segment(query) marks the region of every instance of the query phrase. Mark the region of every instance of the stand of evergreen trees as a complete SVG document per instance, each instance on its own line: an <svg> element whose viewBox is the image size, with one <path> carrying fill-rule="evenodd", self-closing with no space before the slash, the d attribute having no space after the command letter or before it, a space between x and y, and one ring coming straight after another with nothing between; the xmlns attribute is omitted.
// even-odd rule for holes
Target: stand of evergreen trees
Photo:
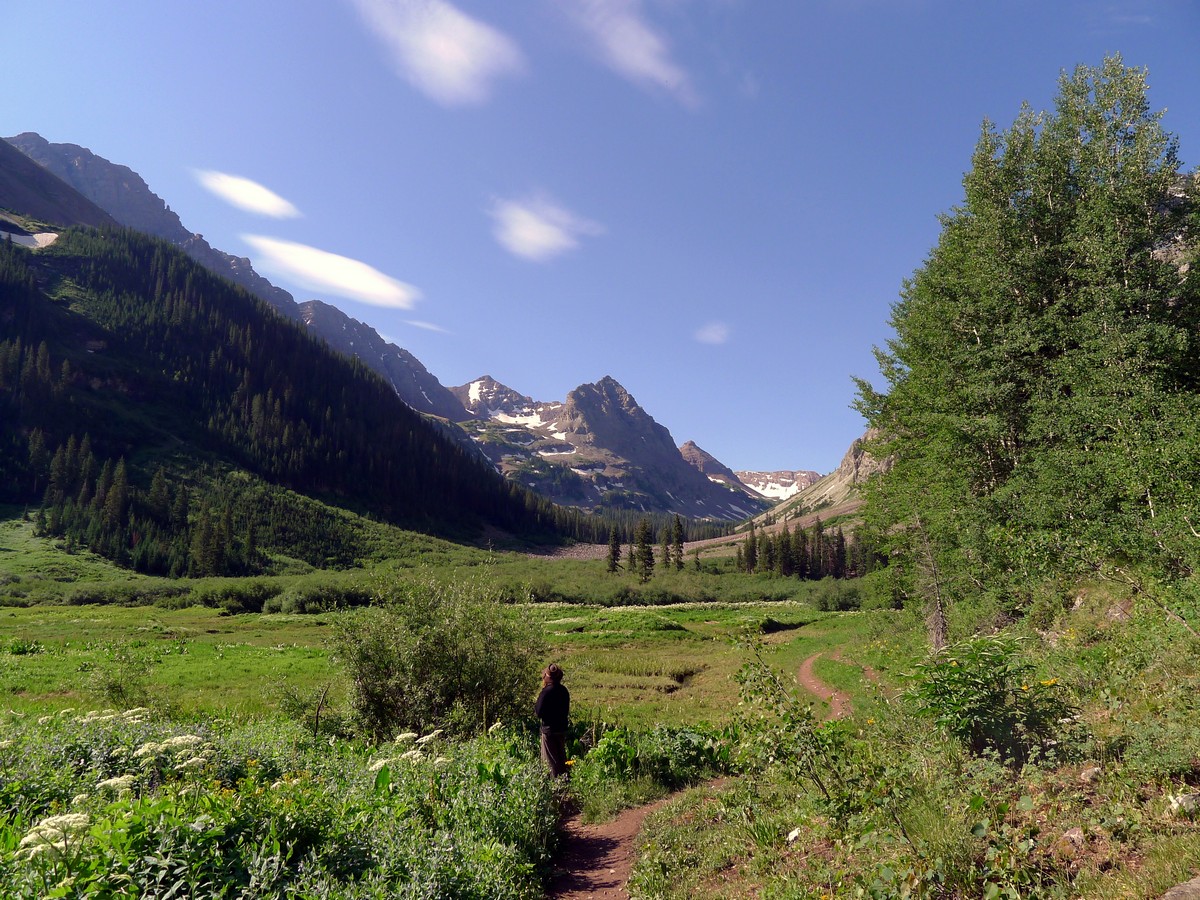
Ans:
<svg viewBox="0 0 1200 900"><path fill-rule="evenodd" d="M43 504L38 523L43 532L143 571L174 575L243 574L260 566L262 538L316 564L352 564L356 553L341 524L327 520L328 536L296 522L291 502L280 498L240 506L228 485L191 476L196 470L241 468L263 481L416 530L463 535L486 522L524 538L605 541L613 525L632 536L636 513L616 511L603 516L557 506L497 474L481 457L447 439L399 399L390 386L356 360L340 356L242 290L216 277L164 242L127 230L68 229L52 247L37 253L0 241L0 503ZM719 534L727 525L696 524L698 534Z"/></svg>
<svg viewBox="0 0 1200 900"><path fill-rule="evenodd" d="M877 542L856 531L847 539L840 527L827 531L819 519L811 529L790 529L786 522L776 534L756 529L752 522L745 540L736 547L736 566L739 571L750 573L758 572L806 580L858 578L886 565L886 558Z"/></svg>

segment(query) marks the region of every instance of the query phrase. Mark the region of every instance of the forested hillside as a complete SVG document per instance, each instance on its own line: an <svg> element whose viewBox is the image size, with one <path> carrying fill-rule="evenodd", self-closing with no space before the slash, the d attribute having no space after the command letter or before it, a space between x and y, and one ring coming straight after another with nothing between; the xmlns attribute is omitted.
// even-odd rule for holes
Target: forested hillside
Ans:
<svg viewBox="0 0 1200 900"><path fill-rule="evenodd" d="M66 231L52 248L35 255L7 244L0 248L0 408L0 500L25 504L44 500L47 529L151 571L204 573L253 570L258 530L278 530L270 502L236 503L241 492L220 473L241 468L263 482L335 502L388 521L426 530L474 529L483 523L525 534L551 534L556 513L550 505L503 481L480 458L446 440L399 400L392 389L362 365L333 353L243 291L214 276L170 246L130 231ZM231 507L240 505L244 512L235 522ZM203 551L215 541L223 549Z"/></svg>
<svg viewBox="0 0 1200 900"><path fill-rule="evenodd" d="M977 614L1004 616L1062 602L1068 581L1086 572L1123 581L1194 621L1200 604L1182 576L1193 575L1200 560L1200 274L1194 263L1199 235L1196 180L1182 173L1175 140L1147 104L1145 74L1114 58L1062 77L1055 111L1037 115L1026 107L1008 131L985 124L964 182L966 199L945 219L940 241L904 290L891 315L896 337L877 354L886 383L883 391L861 381L860 408L881 435L873 452L894 459L894 467L868 491L868 519L890 539L894 591L931 604L932 640L939 645L955 622L951 599L987 603Z"/></svg>

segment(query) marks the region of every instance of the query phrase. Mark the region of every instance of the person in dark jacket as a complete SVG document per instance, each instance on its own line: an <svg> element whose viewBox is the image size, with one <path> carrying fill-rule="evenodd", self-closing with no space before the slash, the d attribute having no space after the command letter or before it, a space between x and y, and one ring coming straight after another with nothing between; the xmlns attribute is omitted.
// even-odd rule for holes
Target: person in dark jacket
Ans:
<svg viewBox="0 0 1200 900"><path fill-rule="evenodd" d="M552 663L542 673L542 688L535 705L535 713L540 721L540 736L541 756L553 776L558 777L567 773L566 754L566 734L568 725L570 697L568 689L562 684L563 672L559 665Z"/></svg>

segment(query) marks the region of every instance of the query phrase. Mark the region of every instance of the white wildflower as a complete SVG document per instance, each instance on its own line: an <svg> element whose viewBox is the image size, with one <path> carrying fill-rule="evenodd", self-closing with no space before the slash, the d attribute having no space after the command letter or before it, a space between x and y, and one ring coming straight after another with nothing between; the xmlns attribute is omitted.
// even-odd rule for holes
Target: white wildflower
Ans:
<svg viewBox="0 0 1200 900"><path fill-rule="evenodd" d="M7 749L13 746L15 742L12 740L4 740L0 742L0 749Z"/></svg>
<svg viewBox="0 0 1200 900"><path fill-rule="evenodd" d="M71 801L71 806L77 806L86 803L89 798L90 800L90 795L86 793L81 793L74 796Z"/></svg>
<svg viewBox="0 0 1200 900"><path fill-rule="evenodd" d="M44 725L54 720L55 717L52 715L45 715L40 717L37 721L38 726Z"/></svg>
<svg viewBox="0 0 1200 900"><path fill-rule="evenodd" d="M420 738L415 742L419 745L427 744L437 739L442 734L443 730L439 728Z"/></svg>
<svg viewBox="0 0 1200 900"><path fill-rule="evenodd" d="M389 757L377 760L371 763L368 767L369 772L375 773L382 769L383 767L392 765L397 759Z"/></svg>
<svg viewBox="0 0 1200 900"><path fill-rule="evenodd" d="M401 744L416 740L418 737L417 733L409 731L399 734L395 739L394 743Z"/></svg>
<svg viewBox="0 0 1200 900"><path fill-rule="evenodd" d="M438 767L443 767L451 763L452 759L448 757L444 756L438 756L434 761L434 765Z"/></svg>
<svg viewBox="0 0 1200 900"><path fill-rule="evenodd" d="M502 728L503 724L502 722L498 720L490 726L487 730L489 734L494 733Z"/></svg>
<svg viewBox="0 0 1200 900"><path fill-rule="evenodd" d="M100 782L96 786L96 790L110 790L118 793L131 790L135 780L134 776L129 774L110 778Z"/></svg>
<svg viewBox="0 0 1200 900"><path fill-rule="evenodd" d="M203 756L195 756L178 763L173 768L175 772L183 772L202 768L208 764L209 760Z"/></svg>
<svg viewBox="0 0 1200 900"><path fill-rule="evenodd" d="M418 762L424 758L424 754L421 750L414 748L402 754L400 758L408 761L414 763Z"/></svg>
<svg viewBox="0 0 1200 900"><path fill-rule="evenodd" d="M65 708L56 713L60 717L66 717L72 714L76 711L75 708Z"/></svg>
<svg viewBox="0 0 1200 900"><path fill-rule="evenodd" d="M162 748L167 750L176 751L183 748L194 747L204 743L204 739L198 735L190 734L184 734L169 738L162 742Z"/></svg>
<svg viewBox="0 0 1200 900"><path fill-rule="evenodd" d="M147 742L137 749L133 755L138 758L140 758L157 755L163 748L162 744L155 742Z"/></svg>
<svg viewBox="0 0 1200 900"><path fill-rule="evenodd" d="M90 826L90 818L85 814L71 813L46 818L33 827L20 843L18 853L30 859L47 853L62 854L66 849L68 839L78 833L83 831Z"/></svg>

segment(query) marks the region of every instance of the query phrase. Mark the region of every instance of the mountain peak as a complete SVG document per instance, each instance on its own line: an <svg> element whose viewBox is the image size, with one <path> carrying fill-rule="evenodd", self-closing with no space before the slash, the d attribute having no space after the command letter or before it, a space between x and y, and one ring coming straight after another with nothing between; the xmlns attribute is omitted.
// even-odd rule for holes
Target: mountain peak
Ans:
<svg viewBox="0 0 1200 900"><path fill-rule="evenodd" d="M487 418L495 415L522 416L530 415L534 407L539 405L531 398L518 392L498 381L489 375L483 375L465 384L449 389L460 404L472 414Z"/></svg>

